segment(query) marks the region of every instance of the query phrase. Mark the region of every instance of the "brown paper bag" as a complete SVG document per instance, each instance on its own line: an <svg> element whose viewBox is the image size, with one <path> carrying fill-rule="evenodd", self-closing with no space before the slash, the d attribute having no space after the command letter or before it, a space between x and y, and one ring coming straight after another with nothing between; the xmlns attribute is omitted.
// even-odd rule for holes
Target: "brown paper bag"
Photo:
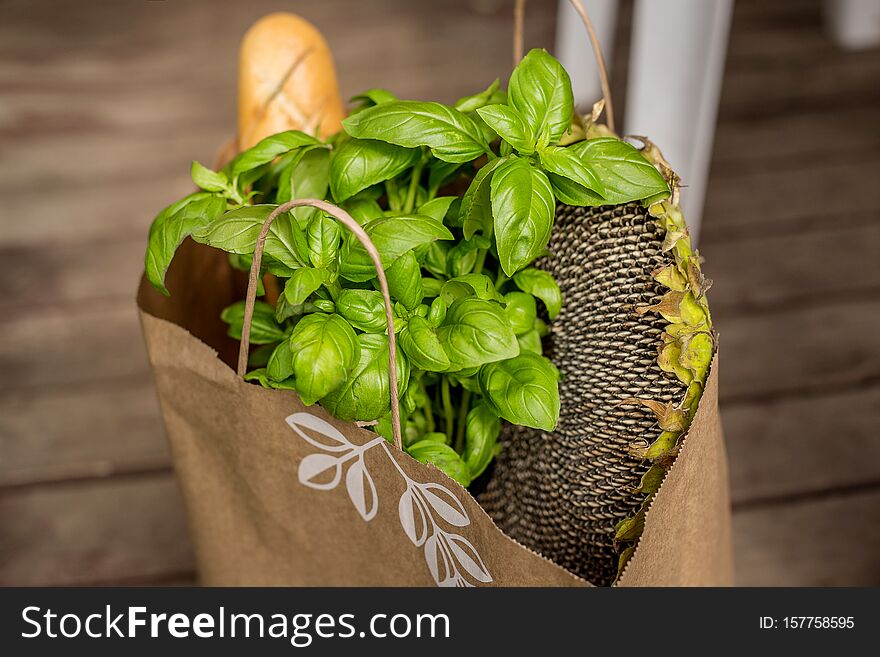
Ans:
<svg viewBox="0 0 880 657"><path fill-rule="evenodd" d="M242 284L222 253L187 240L178 252L167 277L171 297L162 297L143 279L137 296L142 324L172 454L187 509L201 580L205 585L518 586L581 586L589 584L505 536L466 490L435 467L421 464L373 433L335 419L318 406L305 407L293 392L267 389L242 381L231 367L239 345L225 334L219 311L242 296ZM619 584L623 586L729 585L732 580L730 521L726 459L717 405L717 360L700 406L679 455L647 514L644 535Z"/></svg>

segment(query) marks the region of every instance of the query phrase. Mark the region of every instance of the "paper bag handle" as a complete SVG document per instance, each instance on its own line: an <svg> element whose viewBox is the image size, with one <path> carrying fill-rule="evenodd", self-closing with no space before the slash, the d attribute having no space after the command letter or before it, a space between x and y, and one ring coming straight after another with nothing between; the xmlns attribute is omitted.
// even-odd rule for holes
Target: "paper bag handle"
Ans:
<svg viewBox="0 0 880 657"><path fill-rule="evenodd" d="M387 280L378 250L362 227L344 210L333 204L317 199L297 199L283 203L273 210L263 224L256 243L251 267L245 304L237 371L239 377L244 378L247 371L249 351L250 335L262 258L266 239L272 223L279 216L297 207L307 206L316 208L335 218L356 236L369 255L376 270L384 303L388 330L390 403L391 407L391 420L394 444L402 449L402 437L400 419L397 374L396 341L394 329L392 305Z"/></svg>

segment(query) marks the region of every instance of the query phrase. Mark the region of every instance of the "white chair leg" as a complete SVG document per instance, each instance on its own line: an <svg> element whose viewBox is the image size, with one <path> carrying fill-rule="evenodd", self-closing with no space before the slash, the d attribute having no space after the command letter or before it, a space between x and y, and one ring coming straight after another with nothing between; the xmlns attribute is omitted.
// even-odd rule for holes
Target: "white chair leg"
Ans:
<svg viewBox="0 0 880 657"><path fill-rule="evenodd" d="M570 74L576 106L583 112L588 110L602 95L596 63L586 30L579 16L568 0L559 0L555 55ZM605 60L610 66L617 16L617 0L582 0L597 33Z"/></svg>
<svg viewBox="0 0 880 657"><path fill-rule="evenodd" d="M625 134L647 135L655 142L682 179L682 203L694 243L698 236L714 136L718 103L724 66L733 0L636 0L627 92Z"/></svg>

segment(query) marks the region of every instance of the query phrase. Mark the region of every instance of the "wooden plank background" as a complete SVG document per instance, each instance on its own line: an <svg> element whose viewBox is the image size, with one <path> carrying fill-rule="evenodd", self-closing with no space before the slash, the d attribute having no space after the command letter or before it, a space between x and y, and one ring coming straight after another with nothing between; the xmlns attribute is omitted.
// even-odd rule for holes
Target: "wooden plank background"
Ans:
<svg viewBox="0 0 880 657"><path fill-rule="evenodd" d="M446 2L308 0L239 2L133 3L10 0L0 10L0 337L0 584L168 584L194 581L193 560L136 319L133 296L150 219L157 209L189 190L189 160L209 162L234 125L236 48L244 28L268 10L294 10L321 26L334 50L345 95L373 86L389 87L401 95L449 101L481 88L509 69L511 20L508 0L453 0ZM880 51L841 53L823 35L819 0L738 0L735 11L701 245L714 286L710 296L722 343L722 410L730 454L738 583L744 584L817 585L880 584L880 267L880 225L876 189L880 174ZM556 0L530 1L525 46L553 45ZM623 4L613 72L618 108L623 106L629 5Z"/></svg>

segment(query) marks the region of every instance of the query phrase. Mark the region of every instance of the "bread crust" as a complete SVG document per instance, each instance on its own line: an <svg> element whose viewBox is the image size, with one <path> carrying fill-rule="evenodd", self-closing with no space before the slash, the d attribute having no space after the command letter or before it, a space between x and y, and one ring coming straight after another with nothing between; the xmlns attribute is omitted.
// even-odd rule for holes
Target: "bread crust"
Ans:
<svg viewBox="0 0 880 657"><path fill-rule="evenodd" d="M239 55L238 132L238 150L245 150L267 136L286 130L296 129L325 138L339 131L345 115L331 52L321 33L309 22L293 14L280 12L267 15L256 22L243 37Z"/></svg>

